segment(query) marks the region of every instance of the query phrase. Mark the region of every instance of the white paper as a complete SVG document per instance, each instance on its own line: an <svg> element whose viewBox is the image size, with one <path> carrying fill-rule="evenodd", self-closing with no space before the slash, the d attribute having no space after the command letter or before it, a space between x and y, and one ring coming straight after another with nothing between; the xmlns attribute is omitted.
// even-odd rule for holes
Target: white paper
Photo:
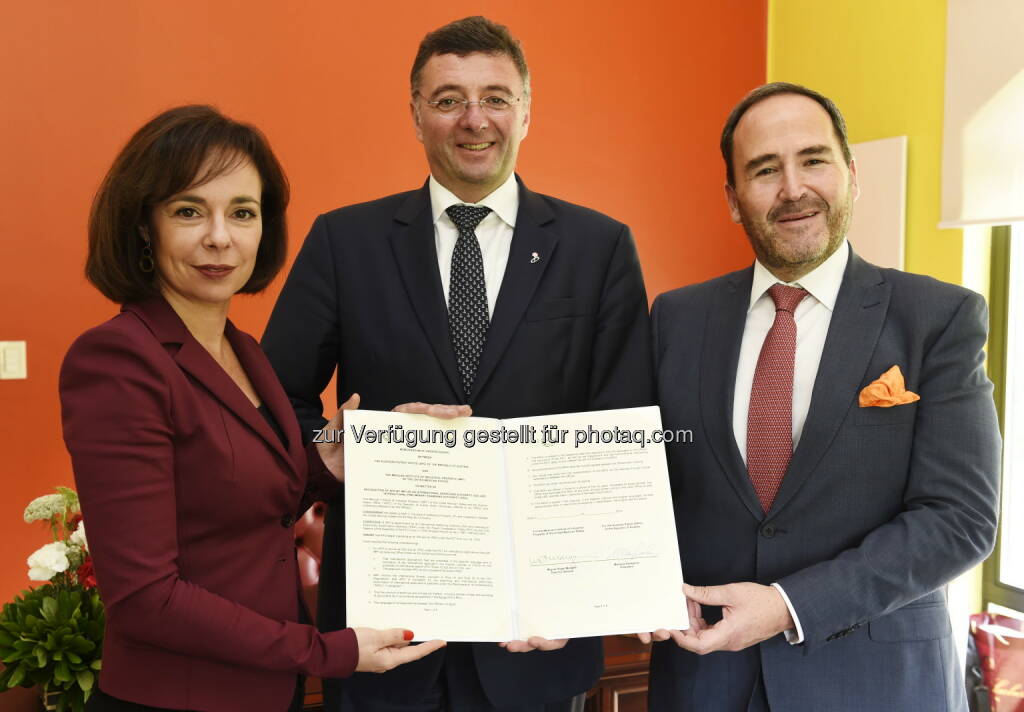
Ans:
<svg viewBox="0 0 1024 712"><path fill-rule="evenodd" d="M520 572L518 594L522 638L537 634L550 639L652 631L659 628L684 629L688 627L681 569L664 446L656 443L583 443L576 447L575 430L614 433L616 428L648 434L660 429L660 413L656 407L531 418L567 431L565 442L534 447L506 446L508 469L520 476L510 478L516 568ZM524 421L507 420L504 424L513 427Z"/></svg>
<svg viewBox="0 0 1024 712"><path fill-rule="evenodd" d="M350 626L413 629L417 640L440 638L451 641L507 641L537 635L558 638L637 632L688 626L664 448L648 436L660 428L660 411L653 407L499 421L481 418L449 420L388 412L348 411L345 415L347 621ZM613 433L643 433L644 443L599 442ZM591 442L578 442L589 433Z"/></svg>

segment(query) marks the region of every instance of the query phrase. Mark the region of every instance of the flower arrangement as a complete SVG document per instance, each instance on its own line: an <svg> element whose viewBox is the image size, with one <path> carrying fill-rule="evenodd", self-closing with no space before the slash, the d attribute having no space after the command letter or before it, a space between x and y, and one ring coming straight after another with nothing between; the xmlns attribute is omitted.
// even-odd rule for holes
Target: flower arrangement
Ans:
<svg viewBox="0 0 1024 712"><path fill-rule="evenodd" d="M72 489L57 487L55 493L35 498L25 509L24 518L27 523L47 522L53 540L28 557L28 579L47 583L26 591L4 606L0 618L0 656L5 668L0 673L0 692L18 686L29 687L39 685L48 710L80 712L95 688L101 661L105 614L98 592L77 495Z"/></svg>

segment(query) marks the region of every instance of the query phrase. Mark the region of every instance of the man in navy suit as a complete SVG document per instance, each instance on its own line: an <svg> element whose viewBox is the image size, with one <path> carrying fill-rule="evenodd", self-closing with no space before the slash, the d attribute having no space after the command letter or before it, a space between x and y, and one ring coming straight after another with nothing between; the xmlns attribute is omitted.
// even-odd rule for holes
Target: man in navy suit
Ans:
<svg viewBox="0 0 1024 712"><path fill-rule="evenodd" d="M776 82L753 91L732 111L721 137L732 220L743 225L757 259L753 267L659 296L652 315L658 396L666 429L691 428L704 434L693 444L667 445L677 524L688 597L702 608L690 630L654 646L649 702L652 710L822 712L967 710L960 667L955 655L944 587L950 580L986 557L994 544L997 522L999 434L990 385L983 367L988 315L981 296L960 287L869 264L857 256L845 239L858 184L842 117L830 99L803 87Z"/></svg>
<svg viewBox="0 0 1024 712"><path fill-rule="evenodd" d="M422 411L424 403L462 405L436 408L437 413L477 415L502 418L649 405L653 398L647 301L635 246L629 228L597 212L529 191L514 173L519 146L530 126L531 100L528 68L518 43L504 27L477 16L457 21L425 36L411 72L411 110L417 137L423 143L431 176L422 188L330 212L316 219L273 312L262 343L308 434L323 424L320 396L336 368L339 402L358 392L364 409ZM394 712L501 709L528 712L567 709L573 697L591 687L603 669L600 639L531 640L448 645L445 651L375 679L359 674L344 683L326 681L326 709L383 710ZM320 627L328 631L346 626L343 501L331 501L326 526L319 600Z"/></svg>

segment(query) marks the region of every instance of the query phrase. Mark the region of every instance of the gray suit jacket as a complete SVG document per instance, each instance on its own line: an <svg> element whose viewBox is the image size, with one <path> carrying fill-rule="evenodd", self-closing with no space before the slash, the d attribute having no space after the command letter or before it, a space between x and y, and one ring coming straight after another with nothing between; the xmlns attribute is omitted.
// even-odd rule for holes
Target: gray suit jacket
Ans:
<svg viewBox="0 0 1024 712"><path fill-rule="evenodd" d="M743 711L760 673L772 709L787 712L923 711L966 710L961 673L954 654L944 588L952 578L983 559L992 549L996 533L1000 443L991 387L983 368L988 313L982 298L973 292L926 277L875 267L851 253L829 329L804 430L772 509L765 516L752 487L731 428L734 381L752 280L752 268L660 295L653 310L655 366L665 429L693 428L694 443L667 445L684 575L690 584L713 585L739 581L780 582L801 621L806 642L792 647L781 634L745 651L695 656L670 643L656 645L651 670L651 710ZM896 364L919 402L887 408L860 408L858 392ZM711 609L709 623L720 618L720 610Z"/></svg>

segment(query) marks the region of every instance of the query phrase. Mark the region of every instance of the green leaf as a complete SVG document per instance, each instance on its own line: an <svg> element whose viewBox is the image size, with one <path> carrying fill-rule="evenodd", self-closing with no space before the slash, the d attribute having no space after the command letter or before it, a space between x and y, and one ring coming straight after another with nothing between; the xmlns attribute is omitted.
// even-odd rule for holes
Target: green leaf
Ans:
<svg viewBox="0 0 1024 712"><path fill-rule="evenodd" d="M61 486L56 487L56 492L62 496L67 504L67 508L73 512L77 512L80 509L79 498L75 490Z"/></svg>
<svg viewBox="0 0 1024 712"><path fill-rule="evenodd" d="M81 656L70 650L67 650L65 653L68 660L73 664L81 664L82 660Z"/></svg>
<svg viewBox="0 0 1024 712"><path fill-rule="evenodd" d="M37 646L35 649L35 655L39 668L43 668L46 667L47 661L47 653L46 649L41 646Z"/></svg>
<svg viewBox="0 0 1024 712"><path fill-rule="evenodd" d="M81 635L80 635L69 641L69 648L73 649L76 653L87 654L96 649L96 643L89 639Z"/></svg>
<svg viewBox="0 0 1024 712"><path fill-rule="evenodd" d="M16 638L8 633L4 631L0 631L0 646L8 646L12 645Z"/></svg>
<svg viewBox="0 0 1024 712"><path fill-rule="evenodd" d="M92 688L94 680L94 676L92 672L88 670L81 670L76 673L77 681L82 690L87 691Z"/></svg>
<svg viewBox="0 0 1024 712"><path fill-rule="evenodd" d="M81 598L77 596L69 600L69 601L66 605L69 612L65 617L66 619L75 620L80 619L83 615Z"/></svg>
<svg viewBox="0 0 1024 712"><path fill-rule="evenodd" d="M26 670L23 665L18 665L15 669L7 683L8 690L20 684L24 678Z"/></svg>
<svg viewBox="0 0 1024 712"><path fill-rule="evenodd" d="M53 597L47 596L42 600L41 610L44 621L53 622L57 619L58 603Z"/></svg>
<svg viewBox="0 0 1024 712"><path fill-rule="evenodd" d="M62 661L54 667L54 679L61 682L70 681L72 678L66 662Z"/></svg>
<svg viewBox="0 0 1024 712"><path fill-rule="evenodd" d="M69 618L70 608L67 593L62 591L58 594L57 601L57 609L59 614L59 618L62 622Z"/></svg>
<svg viewBox="0 0 1024 712"><path fill-rule="evenodd" d="M90 668L94 670L101 670L102 666L102 659L96 659L90 664Z"/></svg>

